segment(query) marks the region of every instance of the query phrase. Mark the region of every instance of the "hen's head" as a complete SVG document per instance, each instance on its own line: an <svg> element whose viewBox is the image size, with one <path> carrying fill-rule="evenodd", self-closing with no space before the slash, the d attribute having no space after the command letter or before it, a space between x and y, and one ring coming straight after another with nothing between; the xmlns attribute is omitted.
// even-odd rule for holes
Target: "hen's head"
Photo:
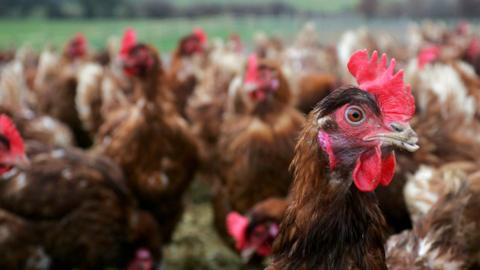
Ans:
<svg viewBox="0 0 480 270"><path fill-rule="evenodd" d="M473 60L480 56L480 38L478 37L473 37L469 43L466 53L467 59L472 60Z"/></svg>
<svg viewBox="0 0 480 270"><path fill-rule="evenodd" d="M65 53L69 59L75 59L83 57L87 54L87 41L84 35L80 33L77 33L75 37L70 40L67 44L65 48Z"/></svg>
<svg viewBox="0 0 480 270"><path fill-rule="evenodd" d="M236 249L240 252L242 257L245 261L249 261L254 256L265 257L271 255L273 243L279 231L279 226L275 222L265 221L260 223L254 222L251 218L243 216L236 212L232 212L227 215L226 225L228 232L235 242Z"/></svg>
<svg viewBox="0 0 480 270"><path fill-rule="evenodd" d="M127 50L122 58L123 69L125 73L129 76L143 78L153 75L160 70L160 61L159 56L155 49L147 45L143 44L136 44Z"/></svg>
<svg viewBox="0 0 480 270"><path fill-rule="evenodd" d="M423 69L425 65L426 65L435 61L439 59L441 53L441 49L440 47L435 45L431 45L423 48L418 52L417 59L417 64L420 69Z"/></svg>
<svg viewBox="0 0 480 270"><path fill-rule="evenodd" d="M289 92L283 89L285 82L277 67L272 63L263 60L259 60L255 53L249 56L244 77L244 88L252 100L258 102L262 102L274 96L280 99L288 99Z"/></svg>
<svg viewBox="0 0 480 270"><path fill-rule="evenodd" d="M151 270L155 269L155 264L152 255L149 250L144 248L139 248L136 252L134 257L132 261L130 261L127 267L127 270Z"/></svg>
<svg viewBox="0 0 480 270"><path fill-rule="evenodd" d="M416 133L410 128L409 121L413 116L415 111L414 99L410 90L410 86L403 84L403 71L394 73L395 62L394 58L387 67L387 58L384 54L379 61L377 53L375 51L369 61L366 49L355 53L351 56L348 66L350 73L356 78L358 86L345 87L336 90L320 102L316 110L319 129L317 136L319 145L328 158L330 170L342 169L352 173L353 181L359 190L367 192L374 191L378 184L387 185L391 182L395 168L395 156L392 148L396 147L412 151L418 150Z"/></svg>
<svg viewBox="0 0 480 270"><path fill-rule="evenodd" d="M16 166L20 166L24 165L28 163L28 159L26 158L25 151L24 142L11 119L4 115L0 115L0 174L8 172L12 167Z"/></svg>
<svg viewBox="0 0 480 270"><path fill-rule="evenodd" d="M206 34L203 29L199 28L196 28L191 34L183 38L180 42L180 55L185 56L190 56L195 54L204 52L205 49L207 45L208 38Z"/></svg>

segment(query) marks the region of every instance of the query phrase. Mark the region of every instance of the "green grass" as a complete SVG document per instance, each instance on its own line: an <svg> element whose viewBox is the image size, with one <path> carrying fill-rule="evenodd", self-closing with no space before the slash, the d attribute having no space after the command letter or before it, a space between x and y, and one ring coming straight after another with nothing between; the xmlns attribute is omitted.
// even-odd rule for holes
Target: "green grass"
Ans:
<svg viewBox="0 0 480 270"><path fill-rule="evenodd" d="M136 28L140 40L153 44L162 51L170 51L175 47L179 38L190 32L194 26L202 26L211 37L226 37L233 32L239 33L243 39L251 40L256 31L262 30L270 34L280 34L287 37L299 29L305 20L300 19L263 17L235 19L227 16L222 16L195 20L181 19L153 20L95 20L89 21L77 20L54 21L41 19L19 20L0 20L0 48L18 48L26 43L39 50L46 45L61 46L78 31L85 34L89 40L91 46L97 48L104 47L108 38L112 36L121 36L125 28L129 26Z"/></svg>
<svg viewBox="0 0 480 270"><path fill-rule="evenodd" d="M359 0L284 0L283 2L290 4L300 10L318 11L327 12L335 12L340 11L346 9L351 9L355 7L359 2ZM254 3L270 3L277 0L197 0L193 2L196 4L216 4L239 3L243 4ZM192 4L192 0L168 0L171 2L180 6L186 6Z"/></svg>

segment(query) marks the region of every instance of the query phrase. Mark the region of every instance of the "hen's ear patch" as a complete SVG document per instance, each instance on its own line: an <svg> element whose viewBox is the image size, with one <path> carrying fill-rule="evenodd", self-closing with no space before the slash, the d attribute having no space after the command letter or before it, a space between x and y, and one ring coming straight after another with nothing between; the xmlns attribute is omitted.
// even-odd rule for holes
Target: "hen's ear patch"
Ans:
<svg viewBox="0 0 480 270"><path fill-rule="evenodd" d="M329 166L330 170L334 170L334 169L336 165L336 161L331 142L330 138L328 134L322 131L320 133L319 131L317 138L318 142L324 151L327 153L329 161Z"/></svg>

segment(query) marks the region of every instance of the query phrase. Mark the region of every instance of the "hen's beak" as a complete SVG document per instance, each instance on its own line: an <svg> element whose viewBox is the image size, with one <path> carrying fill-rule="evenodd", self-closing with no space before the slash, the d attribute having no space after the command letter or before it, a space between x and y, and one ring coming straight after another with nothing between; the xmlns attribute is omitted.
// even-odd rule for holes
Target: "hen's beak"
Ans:
<svg viewBox="0 0 480 270"><path fill-rule="evenodd" d="M363 139L366 141L372 141L376 140L380 141L385 145L390 145L398 147L404 149L408 151L413 152L419 149L418 143L418 137L414 130L407 124L395 122L389 124L393 132L380 133L368 136Z"/></svg>
<svg viewBox="0 0 480 270"><path fill-rule="evenodd" d="M243 262L246 263L250 262L253 257L254 256L256 252L256 248L254 247L250 247L241 251L241 257Z"/></svg>

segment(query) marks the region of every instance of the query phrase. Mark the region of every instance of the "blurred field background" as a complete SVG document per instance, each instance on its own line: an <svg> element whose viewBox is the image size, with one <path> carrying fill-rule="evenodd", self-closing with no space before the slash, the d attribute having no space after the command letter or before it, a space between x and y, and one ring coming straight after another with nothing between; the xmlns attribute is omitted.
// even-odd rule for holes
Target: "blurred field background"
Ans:
<svg viewBox="0 0 480 270"><path fill-rule="evenodd" d="M88 0L0 0L0 49L15 49L21 46L30 46L36 50L49 46L60 48L77 32L85 33L91 47L98 49L105 47L108 38L113 36L120 37L126 27L136 28L140 40L154 45L162 52L171 52L177 45L178 40L197 26L201 26L208 34L210 38L225 38L236 32L249 47L253 38L260 31L268 35L276 35L288 41L294 38L300 28L307 22L314 21L323 43L334 43L343 32L349 29L365 26L372 30L402 34L412 21L419 21L425 18L439 20L452 24L461 19L467 18L473 22L479 20L473 15L480 14L480 0L295 0L288 1L230 0L139 0L106 0L102 1ZM253 269L243 265L239 257L225 247L211 225L212 213L209 201L208 188L199 183L193 183L188 197L188 209L175 235L173 244L168 247L165 253L165 269Z"/></svg>
<svg viewBox="0 0 480 270"><path fill-rule="evenodd" d="M401 32L410 20L420 20L426 17L454 21L459 15L465 16L473 10L480 9L480 0L425 0L421 1L409 0L342 0L338 1L320 0L280 1L265 0L261 1L247 0L200 0L196 1L186 0L143 0L139 1L125 0L116 1L110 0L96 2L91 0L44 0L40 1L26 0L19 1L7 0L0 0L0 48L7 49L27 45L39 50L48 45L56 47L61 46L76 32L83 32L89 40L90 46L102 49L110 36L120 36L125 27L130 26L137 30L142 40L155 45L162 51L169 51L175 48L177 41L195 26L202 26L210 36L222 38L226 37L231 33L238 33L242 39L250 41L257 31L261 31L269 35L276 35L286 39L292 38L301 26L308 21L314 21L323 41L332 42L344 31L353 27L367 26L370 28Z"/></svg>
<svg viewBox="0 0 480 270"><path fill-rule="evenodd" d="M47 45L61 47L75 32L84 32L91 46L98 48L104 47L109 36L120 36L126 27L136 28L141 39L154 45L162 51L170 51L174 49L179 38L189 33L194 26L202 26L210 37L226 38L230 33L238 33L244 40L251 41L256 32L260 31L270 35L277 35L285 39L292 38L305 22L312 20L307 18L272 17L258 17L236 18L229 16L218 16L211 18L185 19L185 18L152 20L134 20L130 19L124 20L94 20L90 21L74 19L65 21L36 19L21 20L15 19L8 19L0 20L0 25L3 29L0 33L0 47L5 49L28 45L36 49L40 49ZM321 18L313 20L322 34L322 39L327 42L333 42L342 32L354 25L367 25L371 28L396 31L400 32L408 23L407 19L396 20L384 19L367 21L360 17L346 19L334 18Z"/></svg>

